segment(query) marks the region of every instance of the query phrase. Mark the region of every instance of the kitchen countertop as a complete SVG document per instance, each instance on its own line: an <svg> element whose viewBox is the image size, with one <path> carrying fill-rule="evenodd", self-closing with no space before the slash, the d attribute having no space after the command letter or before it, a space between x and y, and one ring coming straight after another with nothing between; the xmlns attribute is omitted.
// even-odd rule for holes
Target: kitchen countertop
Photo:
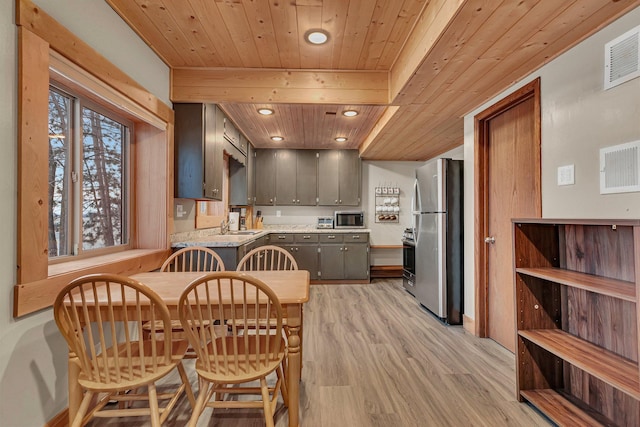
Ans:
<svg viewBox="0 0 640 427"><path fill-rule="evenodd" d="M171 246L174 248L180 248L194 246L217 247L237 247L269 234L298 233L322 233L326 234L349 233L370 233L370 229L357 228L347 229L319 229L312 226L280 226L276 227L271 227L260 230L252 230L242 231L239 233L255 232L255 234L235 234L232 232L223 235L219 234L199 235L195 232L188 235L180 235L172 236L172 242Z"/></svg>

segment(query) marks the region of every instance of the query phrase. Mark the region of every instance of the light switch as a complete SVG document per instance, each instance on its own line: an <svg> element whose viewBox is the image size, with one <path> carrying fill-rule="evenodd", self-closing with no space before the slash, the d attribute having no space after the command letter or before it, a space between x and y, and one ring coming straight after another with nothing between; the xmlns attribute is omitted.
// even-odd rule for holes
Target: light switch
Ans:
<svg viewBox="0 0 640 427"><path fill-rule="evenodd" d="M179 204L177 204L176 207L176 217L179 218L183 217L184 215L184 210L183 205Z"/></svg>
<svg viewBox="0 0 640 427"><path fill-rule="evenodd" d="M575 185L574 169L574 165L572 164L558 167L557 184L558 186Z"/></svg>

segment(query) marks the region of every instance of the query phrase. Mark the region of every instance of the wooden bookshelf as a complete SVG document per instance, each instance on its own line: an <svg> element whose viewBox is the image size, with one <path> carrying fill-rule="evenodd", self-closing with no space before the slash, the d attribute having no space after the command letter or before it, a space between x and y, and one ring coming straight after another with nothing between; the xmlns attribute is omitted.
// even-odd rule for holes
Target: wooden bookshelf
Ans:
<svg viewBox="0 0 640 427"><path fill-rule="evenodd" d="M521 392L522 396L547 415L547 417L556 424L560 426L600 427L606 425L591 417L581 408L572 403L558 392L548 389L542 389L540 390L527 390Z"/></svg>
<svg viewBox="0 0 640 427"><path fill-rule="evenodd" d="M594 425L639 426L640 421L639 314L637 301L640 276L640 220L586 220L514 219L513 228L517 342L516 362L518 399L528 401L559 425Z"/></svg>
<svg viewBox="0 0 640 427"><path fill-rule="evenodd" d="M634 302L636 301L636 290L635 283L603 277L551 267L546 267L542 268L516 268L517 273L528 275L549 281L577 288Z"/></svg>

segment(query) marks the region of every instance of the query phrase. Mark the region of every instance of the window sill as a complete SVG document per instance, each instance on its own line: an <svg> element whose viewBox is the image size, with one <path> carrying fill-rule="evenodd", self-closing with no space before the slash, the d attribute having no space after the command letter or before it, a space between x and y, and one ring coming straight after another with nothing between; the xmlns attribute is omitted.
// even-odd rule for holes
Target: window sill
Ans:
<svg viewBox="0 0 640 427"><path fill-rule="evenodd" d="M14 285L14 317L22 316L51 306L58 292L71 281L80 276L96 273L106 273L128 275L146 271L151 271L160 267L170 252L168 249L136 249L116 253L66 262L49 266L48 278L33 282Z"/></svg>

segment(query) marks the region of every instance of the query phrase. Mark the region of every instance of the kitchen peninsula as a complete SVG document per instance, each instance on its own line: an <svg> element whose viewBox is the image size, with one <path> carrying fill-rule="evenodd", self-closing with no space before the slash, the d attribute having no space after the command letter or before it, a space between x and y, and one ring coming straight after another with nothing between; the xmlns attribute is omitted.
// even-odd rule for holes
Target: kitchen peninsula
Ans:
<svg viewBox="0 0 640 427"><path fill-rule="evenodd" d="M184 233L177 233L172 236L172 248L180 248L194 246L202 246L212 248L221 256L227 270L232 270L246 253L259 246L270 245L279 246L289 251L294 257L300 269L309 270L312 281L326 283L334 280L343 283L369 283L370 229L318 229L311 226L299 225L286 226L279 225L275 227L261 230L246 230L224 234L212 234L218 229L213 229Z"/></svg>

